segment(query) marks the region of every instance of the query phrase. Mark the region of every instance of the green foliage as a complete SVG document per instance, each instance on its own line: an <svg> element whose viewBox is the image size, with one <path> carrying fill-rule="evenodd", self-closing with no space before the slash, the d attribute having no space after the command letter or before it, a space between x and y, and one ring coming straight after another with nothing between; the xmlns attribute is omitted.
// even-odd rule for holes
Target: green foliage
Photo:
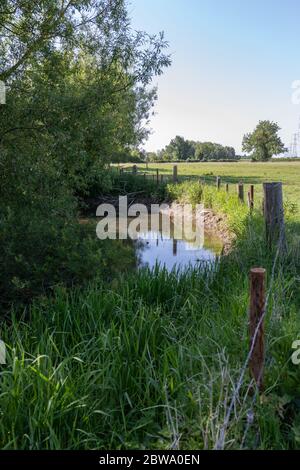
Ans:
<svg viewBox="0 0 300 470"><path fill-rule="evenodd" d="M108 243L97 239L94 225L81 225L74 219L73 214L68 214L64 211L70 208L66 206L66 199L62 200L61 208L56 200L54 209L48 205L46 212L36 207L32 208L24 206L23 211L9 210L2 210L0 240L2 248L0 257L1 297L1 302L3 309L7 309L10 303L25 303L31 301L34 297L51 292L56 285L71 286L77 284L82 284L95 277L102 276L106 278L113 276L122 269L127 270L136 263L133 248L116 241Z"/></svg>
<svg viewBox="0 0 300 470"><path fill-rule="evenodd" d="M203 161L212 160L233 160L237 159L234 148L210 142L198 142L187 140L177 135L164 149L157 152L149 152L146 157L148 161L178 161L182 160L186 161L193 160L199 160Z"/></svg>
<svg viewBox="0 0 300 470"><path fill-rule="evenodd" d="M152 200L152 202L160 202L164 200L167 196L166 185L161 183L157 184L156 179L149 178L145 178L142 174L137 176L126 173L120 176L116 174L113 181L113 188L112 193L118 195L130 193L140 193L140 200L144 197L148 198Z"/></svg>
<svg viewBox="0 0 300 470"><path fill-rule="evenodd" d="M260 121L255 130L251 133L249 133L244 136L242 145L243 147L243 151L250 153L253 152L252 155L253 160L262 161L267 161L271 159L273 155L276 155L282 153L286 150L283 143L278 135L280 128L277 123L269 121Z"/></svg>
<svg viewBox="0 0 300 470"><path fill-rule="evenodd" d="M214 187L207 185L202 185L198 182L187 181L179 184L169 184L167 187L168 194L171 199L178 201L181 203L188 203L193 205L203 203L205 208L209 209L213 209L215 213L222 214L226 220L226 224L227 228L240 237L244 233L245 223L249 216L249 210L245 204L241 204L235 194L228 194L224 191L219 191Z"/></svg>
<svg viewBox="0 0 300 470"><path fill-rule="evenodd" d="M0 123L0 197L1 280L1 302L6 306L12 301L26 301L58 284L68 285L85 282L97 273L107 277L114 271L115 252L95 239L95 231L88 236L87 230L78 223L78 197L86 197L96 188L100 193L112 189L112 180L107 170L109 162L117 155L128 153L132 154L148 134L147 122L157 91L148 87L154 75L159 75L170 62L169 57L164 53L167 44L162 33L156 36L132 30L124 0L86 0L27 2L20 0L3 0L0 7L0 80L5 81L7 93L5 106L1 106ZM132 263L133 255L127 247L126 252Z"/></svg>
<svg viewBox="0 0 300 470"><path fill-rule="evenodd" d="M177 161L178 160L186 160L194 157L195 150L189 141L186 141L183 137L177 136L173 139L172 139L169 145L167 145L163 152L163 159L173 160Z"/></svg>
<svg viewBox="0 0 300 470"><path fill-rule="evenodd" d="M5 449L144 449L168 448L178 435L180 449L212 449L215 444L236 382L249 347L247 318L249 266L256 264L271 269L273 260L266 253L261 237L261 226L244 227L249 232L229 256L221 259L213 276L210 271L189 271L181 274L156 270L153 274L146 270L116 278L113 282L95 281L83 289L56 289L53 297L38 300L29 310L30 322L24 322L16 310L10 325L2 325L1 336L7 347L7 365L1 369L1 399L0 448ZM290 362L291 343L298 337L300 325L293 294L297 288L295 278L288 273L299 253L291 253L284 266L276 274L271 297L277 300L270 308L266 324L267 340L266 394L254 404L255 419L246 436L247 419L253 396L246 396L249 379L247 374L226 434L226 448L271 449L299 449L299 409L297 405L299 369ZM273 308L273 318L268 317Z"/></svg>

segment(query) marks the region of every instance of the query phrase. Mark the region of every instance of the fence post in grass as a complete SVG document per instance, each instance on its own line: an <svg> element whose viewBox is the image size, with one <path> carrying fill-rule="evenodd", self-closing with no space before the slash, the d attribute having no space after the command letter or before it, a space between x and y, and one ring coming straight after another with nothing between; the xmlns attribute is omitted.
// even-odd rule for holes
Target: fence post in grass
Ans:
<svg viewBox="0 0 300 470"><path fill-rule="evenodd" d="M250 272L250 306L249 315L250 351L252 351L249 362L250 375L254 379L259 390L263 391L263 375L265 354L264 335L264 324L265 304L266 300L265 293L265 286L266 270L262 268L252 268Z"/></svg>
<svg viewBox="0 0 300 470"><path fill-rule="evenodd" d="M133 165L132 170L132 174L135 175L137 174L137 165Z"/></svg>
<svg viewBox="0 0 300 470"><path fill-rule="evenodd" d="M221 179L218 175L216 178L216 186L219 191L221 184Z"/></svg>
<svg viewBox="0 0 300 470"><path fill-rule="evenodd" d="M249 189L250 198L250 202L249 207L251 212L253 211L254 207L254 185L252 185L254 184L250 185L250 191Z"/></svg>
<svg viewBox="0 0 300 470"><path fill-rule="evenodd" d="M226 183L226 192L229 193L229 185L230 184Z"/></svg>
<svg viewBox="0 0 300 470"><path fill-rule="evenodd" d="M254 208L254 187L255 186L251 185L249 190L247 194L248 206L250 210L251 214Z"/></svg>
<svg viewBox="0 0 300 470"><path fill-rule="evenodd" d="M251 200L250 189L247 193L247 203L250 210L251 204Z"/></svg>
<svg viewBox="0 0 300 470"><path fill-rule="evenodd" d="M237 191L239 200L242 202L244 202L244 186L242 182L239 182L237 186Z"/></svg>
<svg viewBox="0 0 300 470"><path fill-rule="evenodd" d="M269 249L276 243L278 243L280 248L284 249L286 248L285 229L284 214L283 201L282 182L273 182L271 183L263 183L264 195L264 204L263 208L266 228L266 238Z"/></svg>
<svg viewBox="0 0 300 470"><path fill-rule="evenodd" d="M178 178L177 165L174 165L173 168L173 183L177 183L178 182Z"/></svg>
<svg viewBox="0 0 300 470"><path fill-rule="evenodd" d="M250 192L251 200L253 203L254 206L254 186L252 183L250 186Z"/></svg>
<svg viewBox="0 0 300 470"><path fill-rule="evenodd" d="M156 169L156 181L158 185L159 183L159 171L160 170Z"/></svg>

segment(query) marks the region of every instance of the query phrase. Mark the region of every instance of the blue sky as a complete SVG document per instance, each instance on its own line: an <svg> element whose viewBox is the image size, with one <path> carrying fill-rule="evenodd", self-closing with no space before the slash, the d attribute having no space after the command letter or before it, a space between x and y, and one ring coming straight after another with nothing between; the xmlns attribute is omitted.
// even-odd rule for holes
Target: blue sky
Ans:
<svg viewBox="0 0 300 470"><path fill-rule="evenodd" d="M153 33L163 30L170 45L169 51L172 56L172 65L162 76L155 79L153 83L158 86L158 100L155 107L155 115L150 123L153 133L144 147L148 150L156 150L163 147L177 134L186 138L203 141L209 140L232 146L240 153L243 134L254 129L259 120L268 119L278 122L282 129L281 136L285 144L289 147L292 133L297 131L300 112L300 104L296 105L292 103L292 82L300 79L300 0L129 0L129 7L133 28Z"/></svg>

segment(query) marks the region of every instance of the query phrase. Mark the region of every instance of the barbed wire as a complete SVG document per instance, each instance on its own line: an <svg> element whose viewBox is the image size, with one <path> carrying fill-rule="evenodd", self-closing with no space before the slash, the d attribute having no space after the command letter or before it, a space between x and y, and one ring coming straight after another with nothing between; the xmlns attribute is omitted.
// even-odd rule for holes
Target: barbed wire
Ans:
<svg viewBox="0 0 300 470"><path fill-rule="evenodd" d="M235 408L237 400L239 396L239 392L243 383L245 374L252 356L258 333L266 315L274 282L276 268L280 253L285 244L285 236L284 225L282 225L280 231L277 249L276 252L272 268L270 283L266 296L265 305L260 319L257 325L251 342L250 349L242 368L237 384L235 388L220 432L219 437L214 447L214 450L224 450L226 431L227 431L232 411ZM250 412L246 429L243 438L245 440L248 431L254 419L254 412L251 417ZM252 401L252 412L254 404L258 395L258 388L256 388ZM251 383L246 393L247 396L251 386ZM262 369L259 375L259 382L262 374Z"/></svg>

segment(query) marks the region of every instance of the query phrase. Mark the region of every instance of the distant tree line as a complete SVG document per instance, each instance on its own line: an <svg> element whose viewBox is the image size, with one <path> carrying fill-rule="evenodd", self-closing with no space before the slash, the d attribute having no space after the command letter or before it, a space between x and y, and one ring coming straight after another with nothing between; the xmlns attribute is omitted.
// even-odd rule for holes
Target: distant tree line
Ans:
<svg viewBox="0 0 300 470"><path fill-rule="evenodd" d="M236 160L240 158L236 156L234 147L224 146L218 143L208 142L202 142L190 140L187 140L180 136L176 136L165 148L156 152L148 152L146 155L148 161L183 161L196 160L200 161L219 160Z"/></svg>

